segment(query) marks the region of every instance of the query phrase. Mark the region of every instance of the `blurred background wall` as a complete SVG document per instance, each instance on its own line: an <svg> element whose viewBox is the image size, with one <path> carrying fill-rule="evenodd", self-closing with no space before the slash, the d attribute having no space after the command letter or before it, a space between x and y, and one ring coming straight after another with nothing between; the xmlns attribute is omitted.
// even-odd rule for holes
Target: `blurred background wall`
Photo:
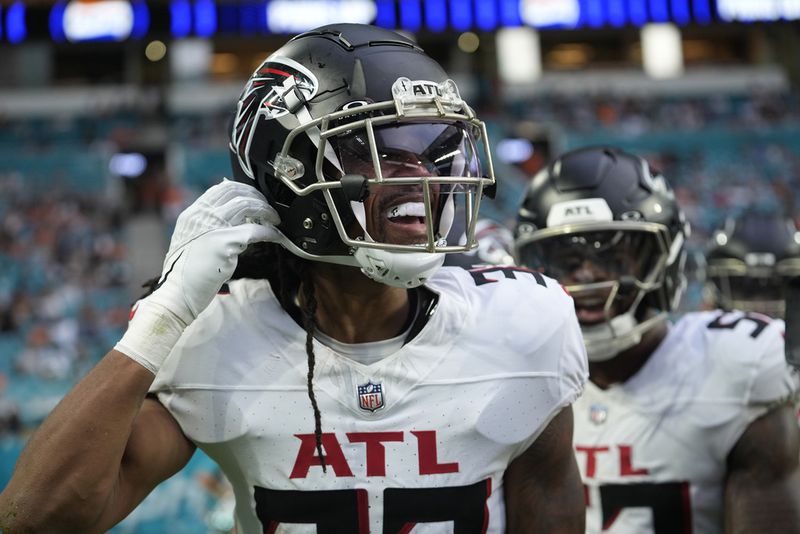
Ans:
<svg viewBox="0 0 800 534"><path fill-rule="evenodd" d="M691 275L702 263L702 250L713 229L727 216L749 209L784 213L797 219L800 196L800 0L58 0L16 0L0 2L0 363L0 485L5 485L23 442L69 388L118 340L143 281L158 273L176 215L209 185L230 174L225 126L243 83L260 62L293 34L328 22L364 22L405 31L445 66L488 125L499 183L497 199L484 203L483 215L503 224L513 221L526 180L559 152L585 144L616 144L645 156L671 180L693 226ZM229 491L213 464L199 452L188 467L161 487L114 532L225 532L231 527ZM683 304L686 309L701 305L701 286L695 279Z"/></svg>

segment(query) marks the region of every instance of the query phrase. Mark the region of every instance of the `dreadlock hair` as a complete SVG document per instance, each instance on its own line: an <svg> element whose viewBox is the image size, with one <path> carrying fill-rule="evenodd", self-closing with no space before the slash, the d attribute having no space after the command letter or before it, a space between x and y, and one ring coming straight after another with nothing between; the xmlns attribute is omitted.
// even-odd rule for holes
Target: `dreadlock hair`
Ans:
<svg viewBox="0 0 800 534"><path fill-rule="evenodd" d="M327 473L327 467L322 447L321 416L313 386L315 355L313 344L314 334L317 329L316 316L317 304L313 279L311 275L311 263L292 254L278 244L260 242L252 244L240 254L237 267L230 279L267 279L272 287L282 308L288 312L297 308L296 299L301 288L303 298L300 310L306 335L305 345L308 363L307 390L314 414L315 428L314 432L317 452L319 456L323 472ZM154 277L141 286L147 290L141 298L146 297L156 289L159 277Z"/></svg>
<svg viewBox="0 0 800 534"><path fill-rule="evenodd" d="M313 343L314 334L317 329L316 316L317 304L313 279L311 275L311 262L295 256L278 244L270 243L253 243L239 256L239 262L232 278L264 278L268 279L283 309L288 311L297 308L296 300L298 296L298 291L302 288L302 305L301 310L303 325L306 332L306 350L308 366L307 381L307 392L314 414L316 447L324 473L328 472L322 446L321 415L313 386L315 363L315 355Z"/></svg>

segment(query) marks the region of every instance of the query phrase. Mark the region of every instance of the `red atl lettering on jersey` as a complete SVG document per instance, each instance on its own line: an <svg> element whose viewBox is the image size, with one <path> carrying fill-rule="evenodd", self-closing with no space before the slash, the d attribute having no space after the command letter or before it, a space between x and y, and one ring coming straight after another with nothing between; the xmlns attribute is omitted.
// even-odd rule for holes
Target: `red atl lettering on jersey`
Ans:
<svg viewBox="0 0 800 534"><path fill-rule="evenodd" d="M576 451L586 453L586 461L585 476L592 479L595 475L597 463L597 459L596 454L599 453L606 452L610 449L607 447L598 447L576 446Z"/></svg>
<svg viewBox="0 0 800 534"><path fill-rule="evenodd" d="M637 468L633 467L632 456L632 446L628 445L618 445L618 463L620 476L630 476L645 475L650 472L645 468ZM575 448L578 453L586 453L585 478L595 478L598 462L598 454L609 452L610 448L607 446L577 446L576 444Z"/></svg>
<svg viewBox="0 0 800 534"><path fill-rule="evenodd" d="M417 437L418 442L419 464L420 469L419 471L421 475L451 473L459 471L459 466L457 462L440 464L438 462L436 435L436 431L411 431L411 433Z"/></svg>
<svg viewBox="0 0 800 534"><path fill-rule="evenodd" d="M403 436L403 432L360 432L356 433L347 433L347 437L351 443L365 443L366 447L366 458L367 476L386 476L385 448L382 443L386 441L402 442L404 440Z"/></svg>
<svg viewBox="0 0 800 534"><path fill-rule="evenodd" d="M304 478L307 476L309 469L312 465L321 466L321 462L320 458L316 453L316 440L314 434L295 434L301 441L301 446L293 469L290 478ZM325 451L325 457L326 463L334 472L337 477L350 477L354 476L347 462L343 452L335 434L331 433L322 433L322 445Z"/></svg>
<svg viewBox="0 0 800 534"><path fill-rule="evenodd" d="M645 468L641 468L637 469L632 466L632 447L629 445L620 445L619 448L620 470L620 475L625 476L646 475L649 471Z"/></svg>
<svg viewBox="0 0 800 534"><path fill-rule="evenodd" d="M385 442L405 442L404 431L394 432L358 432L345 434L350 443L365 443L366 476L386 476ZM460 471L458 462L439 463L436 431L410 431L416 439L420 475L452 473ZM311 466L321 466L321 461L316 451L316 442L314 434L294 434L301 442L290 478L306 478ZM332 433L322 433L322 440L326 463L337 477L350 477L354 476L337 437Z"/></svg>

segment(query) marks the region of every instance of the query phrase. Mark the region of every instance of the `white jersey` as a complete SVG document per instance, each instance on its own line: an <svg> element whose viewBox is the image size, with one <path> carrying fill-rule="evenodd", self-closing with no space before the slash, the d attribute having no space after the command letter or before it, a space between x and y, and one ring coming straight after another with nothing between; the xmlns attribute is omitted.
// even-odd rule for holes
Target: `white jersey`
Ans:
<svg viewBox="0 0 800 534"><path fill-rule="evenodd" d="M723 525L723 499L727 456L748 425L777 403L791 398L796 393L796 383L784 359L782 321L772 321L765 316L740 312L708 311L687 314L671 327L668 335L641 370L625 383L602 390L590 382L584 394L574 405L576 454L586 488L587 510L587 532L608 534L721 533Z"/></svg>
<svg viewBox="0 0 800 534"><path fill-rule="evenodd" d="M306 333L280 307L267 281L240 280L230 283L230 294L219 295L188 329L157 376L153 389L187 436L218 463L233 484L236 496L236 520L239 534L274 532L409 532L504 532L505 526L503 475L510 462L528 448L555 414L578 397L587 378L587 361L572 301L555 280L520 269L493 267L474 272L445 267L426 286L439 295L438 306L422 330L395 353L371 365L360 364L317 342L314 388L320 409L327 473L323 473L315 445L313 413L307 393Z"/></svg>

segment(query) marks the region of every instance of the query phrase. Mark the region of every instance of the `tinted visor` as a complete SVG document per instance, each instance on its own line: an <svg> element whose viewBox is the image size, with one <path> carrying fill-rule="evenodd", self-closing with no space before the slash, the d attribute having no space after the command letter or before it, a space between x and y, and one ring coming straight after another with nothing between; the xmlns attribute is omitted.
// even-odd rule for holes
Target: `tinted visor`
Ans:
<svg viewBox="0 0 800 534"><path fill-rule="evenodd" d="M519 250L521 264L536 269L566 284L587 283L614 280L624 276L631 276L641 281L648 281L663 254L659 249L656 234L646 231L624 230L606 230L593 232L582 232L550 237L530 242Z"/></svg>
<svg viewBox="0 0 800 534"><path fill-rule="evenodd" d="M376 243L409 244L406 240L410 235L416 235L413 241L418 244L444 243L441 239L447 235L457 215L464 219L463 227L468 227L478 205L477 191L482 179L474 128L460 121L442 122L408 122L374 126L371 134L365 127L348 130L328 139L344 175L360 175L370 180L369 191L379 199L378 209L390 222L405 225L402 240L397 229L386 232L355 203L350 203L361 227ZM345 230L349 239L358 239L359 228L351 227ZM423 239L421 225L425 225L427 238Z"/></svg>
<svg viewBox="0 0 800 534"><path fill-rule="evenodd" d="M731 299L735 301L774 301L783 299L784 290L786 282L785 278L778 276L761 276L757 277L741 275L729 275L725 276L712 276L712 281L717 287L729 294Z"/></svg>
<svg viewBox="0 0 800 534"><path fill-rule="evenodd" d="M460 122L450 123L404 123L379 126L373 128L377 161L373 157L366 129L355 129L331 139L331 143L338 158L344 174L358 174L370 178L378 178L378 167L384 179L408 177L480 177L481 172L473 128Z"/></svg>

